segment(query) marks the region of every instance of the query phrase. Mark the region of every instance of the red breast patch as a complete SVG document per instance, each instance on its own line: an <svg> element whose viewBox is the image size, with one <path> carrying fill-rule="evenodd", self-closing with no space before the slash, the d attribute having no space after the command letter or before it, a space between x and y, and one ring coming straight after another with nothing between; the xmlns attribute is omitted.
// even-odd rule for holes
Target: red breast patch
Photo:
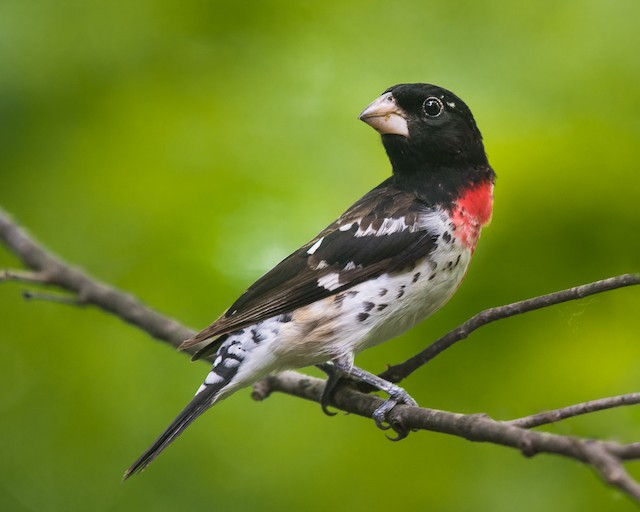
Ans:
<svg viewBox="0 0 640 512"><path fill-rule="evenodd" d="M493 198L493 183L489 182L485 182L465 191L455 202L451 211L452 220L455 227L455 237L468 247L473 251L477 242L482 227L490 222L492 214Z"/></svg>

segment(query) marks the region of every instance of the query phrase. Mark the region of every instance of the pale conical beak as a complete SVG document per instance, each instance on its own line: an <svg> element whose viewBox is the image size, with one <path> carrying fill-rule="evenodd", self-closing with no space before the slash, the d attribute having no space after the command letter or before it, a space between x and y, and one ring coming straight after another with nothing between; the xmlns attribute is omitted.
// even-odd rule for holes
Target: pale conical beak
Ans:
<svg viewBox="0 0 640 512"><path fill-rule="evenodd" d="M370 125L381 134L395 134L409 138L409 131L405 113L397 104L391 92L387 92L378 98L368 106L364 110L360 115L359 119Z"/></svg>

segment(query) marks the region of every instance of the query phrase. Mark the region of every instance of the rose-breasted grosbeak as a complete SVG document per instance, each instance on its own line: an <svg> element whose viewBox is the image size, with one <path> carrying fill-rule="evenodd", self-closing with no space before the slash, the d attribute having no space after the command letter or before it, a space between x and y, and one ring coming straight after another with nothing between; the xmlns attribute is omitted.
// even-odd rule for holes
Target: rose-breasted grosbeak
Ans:
<svg viewBox="0 0 640 512"><path fill-rule="evenodd" d="M215 322L183 344L181 348L197 348L194 360L215 353L214 365L193 399L145 453L126 471L125 478L143 469L203 412L235 391L252 384L269 373L319 364L330 376L323 402L324 408L338 376L353 376L387 392L390 397L374 416L379 425L396 403L417 404L403 389L352 365L355 353L393 338L435 312L453 295L463 279L482 227L491 219L494 176L484 150L481 134L467 105L454 94L442 88L425 84L401 84L390 88L364 110L359 118L380 132L394 174L355 203L330 226L259 279Z"/></svg>

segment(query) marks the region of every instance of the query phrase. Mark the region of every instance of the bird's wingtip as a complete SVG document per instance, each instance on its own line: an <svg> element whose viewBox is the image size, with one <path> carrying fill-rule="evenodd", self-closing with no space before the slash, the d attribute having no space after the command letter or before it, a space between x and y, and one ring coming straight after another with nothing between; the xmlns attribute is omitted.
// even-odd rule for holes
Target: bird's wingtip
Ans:
<svg viewBox="0 0 640 512"><path fill-rule="evenodd" d="M177 347L177 350L182 351L188 350L189 348L195 344L194 338L193 337L185 340Z"/></svg>

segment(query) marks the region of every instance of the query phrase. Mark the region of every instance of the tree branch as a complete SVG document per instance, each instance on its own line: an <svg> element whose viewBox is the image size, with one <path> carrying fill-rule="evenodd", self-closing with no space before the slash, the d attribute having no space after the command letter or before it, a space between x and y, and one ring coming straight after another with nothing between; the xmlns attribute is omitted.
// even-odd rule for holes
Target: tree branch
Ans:
<svg viewBox="0 0 640 512"><path fill-rule="evenodd" d="M594 412L622 406L635 405L640 403L640 392L632 393L599 399L572 405L562 408L548 411L516 419L506 422L511 425L523 428L531 428L563 420L569 418Z"/></svg>
<svg viewBox="0 0 640 512"><path fill-rule="evenodd" d="M640 459L640 443L623 444L527 430L531 427L607 408L634 404L640 401L639 392L593 401L506 422L497 421L482 414L461 414L432 409L399 405L392 410L388 420L395 431L424 430L445 433L472 441L492 443L517 449L528 457L541 453L551 453L565 456L591 465L606 482L617 487L633 499L640 502L640 485L629 476L621 461ZM65 302L93 305L115 315L155 337L174 346L193 335L193 331L146 306L132 296L94 279L84 272L65 263L35 241L0 208L0 239L22 262L31 272L8 270L0 273L0 282L17 281L54 287L72 294ZM438 340L424 351L403 363L389 368L382 376L397 382L476 329L493 321L604 291L640 283L640 275L628 274L483 311ZM290 370L260 381L254 388L253 397L258 400L265 399L271 392L277 391L319 403L326 382ZM340 386L333 395L332 404L343 411L370 418L383 401L379 396L363 393L348 386Z"/></svg>
<svg viewBox="0 0 640 512"><path fill-rule="evenodd" d="M640 486L627 472L621 462L621 460L608 450L604 444L594 441L584 443L583 450L588 462L593 466L603 479L611 485L619 488L640 503Z"/></svg>
<svg viewBox="0 0 640 512"><path fill-rule="evenodd" d="M625 444L592 440L543 432L536 432L504 422L495 420L484 414L462 414L421 407L411 407L404 405L397 405L390 414L390 421L395 430L425 430L453 435L477 442L489 442L518 449L528 458L539 453L550 453L562 455L585 462L590 462L590 452L586 447L596 445L600 451L621 460L631 460L640 459L640 443ZM291 371L286 371L261 381L259 391L254 390L253 399L261 400L267 397L274 390L312 401L319 402L326 381ZM342 386L337 389L333 399L333 405L344 411L368 418L385 400L373 394L364 394L348 386Z"/></svg>
<svg viewBox="0 0 640 512"><path fill-rule="evenodd" d="M29 277L33 277L32 282L54 286L75 294L79 303L94 305L143 330L159 340L168 342L175 347L195 333L172 319L146 306L131 295L120 291L91 277L79 269L68 265L35 241L11 219L7 213L0 209L0 240L22 261L24 265L36 273L21 273L14 271L3 271L4 280L11 279L26 282Z"/></svg>
<svg viewBox="0 0 640 512"><path fill-rule="evenodd" d="M477 314L433 343L423 351L404 362L390 367L379 376L392 382L398 383L419 368L456 343L465 339L475 330L494 321L514 316L569 301L583 298L591 295L624 287L640 284L640 274L626 274L614 277L540 296L506 305L487 309Z"/></svg>
<svg viewBox="0 0 640 512"><path fill-rule="evenodd" d="M13 281L34 284L47 284L47 277L41 273L37 272L24 271L20 270L5 269L0 271L0 282ZM2 215L0 211L0 220Z"/></svg>

